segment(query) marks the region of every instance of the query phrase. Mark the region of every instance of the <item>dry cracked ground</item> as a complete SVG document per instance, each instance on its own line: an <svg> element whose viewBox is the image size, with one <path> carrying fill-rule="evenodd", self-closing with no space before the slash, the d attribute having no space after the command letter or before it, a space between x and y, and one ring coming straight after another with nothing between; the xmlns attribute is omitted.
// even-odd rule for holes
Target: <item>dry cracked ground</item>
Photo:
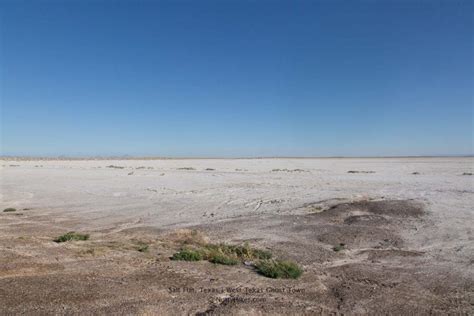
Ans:
<svg viewBox="0 0 474 316"><path fill-rule="evenodd" d="M224 216L200 214L205 220L193 220L185 225L179 221L174 225L147 225L146 221L125 221L121 224L105 226L86 220L82 209L78 214L61 212L59 208L50 208L29 204L22 208L17 202L15 212L1 212L0 217L0 315L96 314L133 315L193 314L197 315L216 314L260 315L267 314L474 314L473 257L469 243L452 241L453 245L449 256L439 251L431 240L437 229L437 217L433 216L434 200L382 196L372 193L373 197L348 198L338 197L310 201L303 199L290 207L283 208L276 202L266 203L267 211ZM204 261L191 262L170 260L171 256L185 245L207 242L241 245L247 243L257 248L271 251L275 257L296 262L305 270L299 279L271 279L258 274L252 264L220 265ZM89 240L55 243L53 238L73 230L90 234ZM2 192L15 192L6 180ZM468 242L473 240L468 230ZM447 234L440 227L439 234ZM102 224L106 219L96 219ZM250 208L258 208L258 202Z"/></svg>

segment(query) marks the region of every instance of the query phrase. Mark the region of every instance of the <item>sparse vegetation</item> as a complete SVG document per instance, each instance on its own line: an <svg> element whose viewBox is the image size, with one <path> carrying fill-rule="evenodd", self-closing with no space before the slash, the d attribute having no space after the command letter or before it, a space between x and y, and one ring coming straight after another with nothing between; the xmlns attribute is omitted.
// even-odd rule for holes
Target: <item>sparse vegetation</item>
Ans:
<svg viewBox="0 0 474 316"><path fill-rule="evenodd" d="M217 244L219 245L211 244L205 245L204 248L208 255L207 257L211 257L216 253L225 255L230 257L234 257L239 259L243 261L247 260L270 259L272 256L271 252L263 250L252 248L247 242L243 245L237 245Z"/></svg>
<svg viewBox="0 0 474 316"><path fill-rule="evenodd" d="M78 254L83 255L92 255L92 256L96 254L96 249L92 248L88 248L90 249L83 250Z"/></svg>
<svg viewBox="0 0 474 316"><path fill-rule="evenodd" d="M126 167L120 166L110 165L105 168L121 169L123 169Z"/></svg>
<svg viewBox="0 0 474 316"><path fill-rule="evenodd" d="M173 255L172 259L175 260L196 261L201 260L207 260L210 262L218 264L233 265L237 264L241 261L250 260L269 260L273 255L268 251L257 249L250 247L248 243L242 245L211 244L207 244L193 249L191 248L184 248Z"/></svg>
<svg viewBox="0 0 474 316"><path fill-rule="evenodd" d="M309 209L310 212L313 213L319 213L323 211L323 207L319 205L315 205L317 206L311 206Z"/></svg>
<svg viewBox="0 0 474 316"><path fill-rule="evenodd" d="M53 240L58 243L60 243L70 241L81 241L88 240L90 236L88 235L90 234L84 234L73 232L69 232L65 234L60 236Z"/></svg>
<svg viewBox="0 0 474 316"><path fill-rule="evenodd" d="M419 175L421 173L417 172L413 172L412 175Z"/></svg>
<svg viewBox="0 0 474 316"><path fill-rule="evenodd" d="M300 169L288 169L284 168L286 169L272 169L272 172L307 172L306 170Z"/></svg>
<svg viewBox="0 0 474 316"><path fill-rule="evenodd" d="M465 172L461 175L467 176L471 176L474 174L470 172Z"/></svg>
<svg viewBox="0 0 474 316"><path fill-rule="evenodd" d="M183 249L173 255L171 259L173 260L188 261L199 261L203 259L202 253L196 250L188 249Z"/></svg>
<svg viewBox="0 0 474 316"><path fill-rule="evenodd" d="M198 231L183 229L175 232L170 237L184 246L170 258L171 260L190 261L196 261L205 260L215 264L228 265L237 265L241 263L255 267L259 273L265 276L275 278L296 278L301 275L302 270L295 262L272 259L273 255L270 251L253 248L247 242L242 245L231 245L222 243L218 244L207 243L208 238Z"/></svg>
<svg viewBox="0 0 474 316"><path fill-rule="evenodd" d="M210 262L215 264L230 265L235 265L239 263L239 260L236 258L222 253L216 252L217 253L212 253L208 260Z"/></svg>
<svg viewBox="0 0 474 316"><path fill-rule="evenodd" d="M137 249L140 252L148 252L149 250L149 245L143 243L139 245Z"/></svg>
<svg viewBox="0 0 474 316"><path fill-rule="evenodd" d="M349 170L347 173L355 174L360 173L368 174L375 173L375 171L361 171L353 170Z"/></svg>
<svg viewBox="0 0 474 316"><path fill-rule="evenodd" d="M345 245L344 243L340 243L340 244L333 247L333 251L338 252L345 249Z"/></svg>
<svg viewBox="0 0 474 316"><path fill-rule="evenodd" d="M195 168L191 167L180 167L182 168L177 168L177 170L195 170Z"/></svg>
<svg viewBox="0 0 474 316"><path fill-rule="evenodd" d="M204 170L209 171L215 171L215 169L211 168L207 168Z"/></svg>
<svg viewBox="0 0 474 316"><path fill-rule="evenodd" d="M183 244L203 245L208 244L209 240L209 238L204 234L201 231L193 229L178 229L171 233L168 237L171 240L178 243Z"/></svg>
<svg viewBox="0 0 474 316"><path fill-rule="evenodd" d="M295 279L301 276L303 272L302 268L301 268L295 263L291 261L275 260L264 260L258 261L255 265L255 267L259 273L267 277L272 278L290 278Z"/></svg>
<svg viewBox="0 0 474 316"><path fill-rule="evenodd" d="M4 212L14 212L18 211L14 208L7 208L2 211Z"/></svg>

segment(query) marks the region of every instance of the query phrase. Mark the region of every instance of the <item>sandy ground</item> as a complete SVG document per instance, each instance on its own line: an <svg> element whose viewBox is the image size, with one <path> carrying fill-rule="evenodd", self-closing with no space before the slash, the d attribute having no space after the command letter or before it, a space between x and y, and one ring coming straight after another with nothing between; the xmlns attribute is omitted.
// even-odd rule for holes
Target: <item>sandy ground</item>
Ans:
<svg viewBox="0 0 474 316"><path fill-rule="evenodd" d="M16 212L0 213L0 314L221 314L288 314L369 313L474 314L474 235L474 177L463 173L474 173L474 158L356 158L350 159L210 159L122 160L1 160L0 208L14 207ZM280 258L291 259L302 265L305 274L298 280L269 279L259 275L248 265L222 266L204 262L176 262L168 259L180 246L187 231L182 229L192 229L208 236L212 242L239 244L247 241L256 247L270 250ZM90 240L59 244L52 241L54 237L73 230L91 234ZM151 247L147 253L137 252L137 246L144 242ZM345 242L346 250L335 252L332 247Z"/></svg>

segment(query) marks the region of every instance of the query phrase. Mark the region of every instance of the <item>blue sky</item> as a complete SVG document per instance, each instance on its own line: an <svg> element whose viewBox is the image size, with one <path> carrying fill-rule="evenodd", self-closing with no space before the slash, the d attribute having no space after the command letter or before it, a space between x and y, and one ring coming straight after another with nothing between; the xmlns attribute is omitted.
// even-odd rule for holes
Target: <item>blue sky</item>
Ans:
<svg viewBox="0 0 474 316"><path fill-rule="evenodd" d="M2 155L144 155L167 156L348 156L473 154L473 5L471 1L268 1L0 1L1 120Z"/></svg>

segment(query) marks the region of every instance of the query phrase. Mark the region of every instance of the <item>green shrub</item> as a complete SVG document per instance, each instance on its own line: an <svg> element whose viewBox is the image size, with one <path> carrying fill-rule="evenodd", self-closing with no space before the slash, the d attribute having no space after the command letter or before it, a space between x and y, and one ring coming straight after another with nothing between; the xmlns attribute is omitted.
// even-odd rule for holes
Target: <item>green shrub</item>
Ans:
<svg viewBox="0 0 474 316"><path fill-rule="evenodd" d="M345 245L344 243L340 243L340 244L333 247L333 251L338 252L345 249Z"/></svg>
<svg viewBox="0 0 474 316"><path fill-rule="evenodd" d="M270 278L290 278L295 279L301 276L303 272L302 268L301 268L295 263L291 261L273 260L262 260L257 262L255 266L258 272L263 275Z"/></svg>
<svg viewBox="0 0 474 316"><path fill-rule="evenodd" d="M137 249L140 252L148 252L149 248L150 247L146 244L140 244Z"/></svg>
<svg viewBox="0 0 474 316"><path fill-rule="evenodd" d="M205 249L211 252L219 252L226 255L236 257L242 260L268 259L270 259L272 256L271 252L250 247L248 243L243 244L245 245L233 245L219 244L217 245L213 244L209 244L204 246Z"/></svg>
<svg viewBox="0 0 474 316"><path fill-rule="evenodd" d="M229 246L229 250L233 253L235 253L239 258L252 260L253 259L270 259L272 256L271 252L263 250L252 248L250 247L248 243L246 243L242 246Z"/></svg>
<svg viewBox="0 0 474 316"><path fill-rule="evenodd" d="M182 249L182 250L174 254L171 259L173 260L190 261L199 261L203 259L203 256L201 252L195 250L187 249Z"/></svg>
<svg viewBox="0 0 474 316"><path fill-rule="evenodd" d="M272 253L268 251L252 248L247 242L243 245L208 244L197 246L190 246L198 248L183 248L172 256L170 260L195 261L206 260L214 264L231 265L236 265L244 261L256 261L254 266L261 275L272 278L290 278L297 279L304 271L295 263L291 261L276 260L272 259Z"/></svg>
<svg viewBox="0 0 474 316"><path fill-rule="evenodd" d="M56 239L53 240L58 243L65 242L73 240L77 240L81 241L88 240L89 238L89 234L84 234L73 232L69 232L67 233L56 238Z"/></svg>
<svg viewBox="0 0 474 316"><path fill-rule="evenodd" d="M271 259L272 257L272 253L268 251L257 249L253 249L253 257L259 259Z"/></svg>
<svg viewBox="0 0 474 316"><path fill-rule="evenodd" d="M208 261L215 264L230 265L235 265L239 263L239 261L237 258L226 255L221 253L215 252L210 255Z"/></svg>
<svg viewBox="0 0 474 316"><path fill-rule="evenodd" d="M7 208L2 211L4 212L14 212L17 210L14 208Z"/></svg>

